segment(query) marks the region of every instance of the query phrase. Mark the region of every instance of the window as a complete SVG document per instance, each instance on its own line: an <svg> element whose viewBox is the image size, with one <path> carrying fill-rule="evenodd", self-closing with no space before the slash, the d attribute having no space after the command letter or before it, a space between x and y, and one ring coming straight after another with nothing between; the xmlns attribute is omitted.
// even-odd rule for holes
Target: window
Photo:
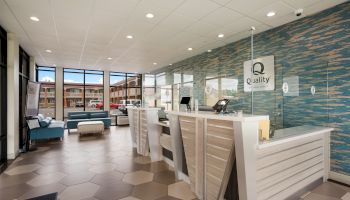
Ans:
<svg viewBox="0 0 350 200"><path fill-rule="evenodd" d="M144 103L146 107L155 107L155 102L156 100L155 95L156 97L155 82L155 75L147 74L145 75L144 76L144 85L143 89L144 99Z"/></svg>
<svg viewBox="0 0 350 200"><path fill-rule="evenodd" d="M141 76L140 74L130 73L125 73L111 72L110 75L110 113L114 113L118 111L116 110L122 106L129 106L137 104L141 104L142 97L141 92ZM116 122L112 122L113 125Z"/></svg>
<svg viewBox="0 0 350 200"><path fill-rule="evenodd" d="M39 67L38 65L36 73L37 81L41 83L40 97L39 108L39 113L45 115L43 116L55 118L55 107L56 103L55 86L55 68L49 67Z"/></svg>
<svg viewBox="0 0 350 200"><path fill-rule="evenodd" d="M227 99L233 99L238 90L238 80L237 78L229 77L214 77L216 78L211 77L207 77L205 84L205 89L206 105L209 106L213 106L220 99L226 98Z"/></svg>
<svg viewBox="0 0 350 200"><path fill-rule="evenodd" d="M103 98L104 90L103 75L103 71L88 70L72 69L64 69L64 89L63 93L64 97L63 101L64 109L64 115L65 119L68 116L68 112L83 111L103 110Z"/></svg>

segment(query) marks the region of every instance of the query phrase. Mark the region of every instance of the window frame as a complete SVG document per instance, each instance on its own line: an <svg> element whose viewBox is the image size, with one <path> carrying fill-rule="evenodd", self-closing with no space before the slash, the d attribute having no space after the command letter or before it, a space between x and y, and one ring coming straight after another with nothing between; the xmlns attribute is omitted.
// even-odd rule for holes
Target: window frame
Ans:
<svg viewBox="0 0 350 200"><path fill-rule="evenodd" d="M63 68L63 83L62 92L63 96L62 101L63 117L65 120L64 108L65 110L64 104L65 94L64 96L65 85L70 86L76 86L73 84L65 83L65 73L82 74L83 74L83 83L78 83L81 84L82 84L83 90L83 110L85 113L86 109L86 101L85 103L86 97L86 74L97 75L102 75L102 90L103 88L102 97L102 102L104 102L104 97L105 99L104 92L104 84L105 86L104 79L104 71L100 70L90 70L71 68Z"/></svg>
<svg viewBox="0 0 350 200"><path fill-rule="evenodd" d="M56 69L55 67L41 66L36 65L36 69L35 73L36 77L36 82L40 83L40 89L41 91L42 84L39 79L39 71L54 72L55 80L53 86L54 84L55 92L55 102L54 111L54 115L53 119L56 119L56 105L57 101L56 96ZM48 68L46 69L39 69L41 68ZM39 112L40 110L40 105L39 107ZM49 69L53 69L54 70L49 70ZM40 100L40 95L39 98Z"/></svg>

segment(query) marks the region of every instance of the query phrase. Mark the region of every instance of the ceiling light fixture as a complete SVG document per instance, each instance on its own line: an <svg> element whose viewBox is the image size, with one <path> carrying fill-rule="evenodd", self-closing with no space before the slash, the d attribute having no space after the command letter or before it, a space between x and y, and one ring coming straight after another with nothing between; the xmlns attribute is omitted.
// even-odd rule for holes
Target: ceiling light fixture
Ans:
<svg viewBox="0 0 350 200"><path fill-rule="evenodd" d="M267 13L267 17L272 17L276 15L277 14L273 11L271 11Z"/></svg>
<svg viewBox="0 0 350 200"><path fill-rule="evenodd" d="M194 49L190 47L189 46L188 51L192 51Z"/></svg>
<svg viewBox="0 0 350 200"><path fill-rule="evenodd" d="M169 66L173 65L171 64L170 62Z"/></svg>
<svg viewBox="0 0 350 200"><path fill-rule="evenodd" d="M219 38L223 38L224 36L225 35L221 33L219 34L218 35Z"/></svg>
<svg viewBox="0 0 350 200"><path fill-rule="evenodd" d="M131 35L127 35L126 38L129 39L133 39L133 36Z"/></svg>
<svg viewBox="0 0 350 200"><path fill-rule="evenodd" d="M154 61L153 65L157 65L156 61L155 63Z"/></svg>
<svg viewBox="0 0 350 200"><path fill-rule="evenodd" d="M31 20L36 22L40 21L38 17L32 16L30 18Z"/></svg>
<svg viewBox="0 0 350 200"><path fill-rule="evenodd" d="M112 60L112 58L110 57L107 58L108 60Z"/></svg>
<svg viewBox="0 0 350 200"><path fill-rule="evenodd" d="M146 17L150 19L153 18L154 18L154 14L150 13L148 13L147 12Z"/></svg>
<svg viewBox="0 0 350 200"><path fill-rule="evenodd" d="M48 49L44 51L48 52L46 53L52 53L52 51Z"/></svg>
<svg viewBox="0 0 350 200"><path fill-rule="evenodd" d="M209 52L209 53L213 51L210 49L206 51Z"/></svg>

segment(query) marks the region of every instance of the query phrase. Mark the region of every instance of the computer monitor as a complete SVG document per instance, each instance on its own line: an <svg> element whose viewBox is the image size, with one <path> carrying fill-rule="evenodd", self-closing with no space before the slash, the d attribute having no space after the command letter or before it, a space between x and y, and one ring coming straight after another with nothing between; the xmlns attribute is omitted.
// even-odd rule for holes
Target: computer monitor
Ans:
<svg viewBox="0 0 350 200"><path fill-rule="evenodd" d="M213 109L217 112L225 111L228 103L230 101L227 99L221 99L223 100L219 100L213 107Z"/></svg>
<svg viewBox="0 0 350 200"><path fill-rule="evenodd" d="M182 97L181 102L180 100L180 104L183 104L188 105L190 102L191 97Z"/></svg>
<svg viewBox="0 0 350 200"><path fill-rule="evenodd" d="M191 110L190 103L189 105L191 97L182 97L181 102L180 100L180 104L185 104L186 105L188 110Z"/></svg>

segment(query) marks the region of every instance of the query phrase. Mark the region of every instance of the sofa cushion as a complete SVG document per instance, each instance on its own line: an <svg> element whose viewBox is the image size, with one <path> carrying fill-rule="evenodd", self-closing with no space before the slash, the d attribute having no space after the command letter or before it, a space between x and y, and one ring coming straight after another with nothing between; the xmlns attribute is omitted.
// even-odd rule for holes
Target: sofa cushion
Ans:
<svg viewBox="0 0 350 200"><path fill-rule="evenodd" d="M42 119L44 120L39 121L41 127L46 127L50 125L51 120L47 119Z"/></svg>
<svg viewBox="0 0 350 200"><path fill-rule="evenodd" d="M80 113L78 114L71 114L69 117L69 119L85 119L89 118L88 113Z"/></svg>
<svg viewBox="0 0 350 200"><path fill-rule="evenodd" d="M90 113L90 118L103 118L107 117L106 114L107 113L102 112L99 112L95 113Z"/></svg>
<svg viewBox="0 0 350 200"><path fill-rule="evenodd" d="M42 114L38 114L38 120L41 121L45 119L44 115Z"/></svg>

